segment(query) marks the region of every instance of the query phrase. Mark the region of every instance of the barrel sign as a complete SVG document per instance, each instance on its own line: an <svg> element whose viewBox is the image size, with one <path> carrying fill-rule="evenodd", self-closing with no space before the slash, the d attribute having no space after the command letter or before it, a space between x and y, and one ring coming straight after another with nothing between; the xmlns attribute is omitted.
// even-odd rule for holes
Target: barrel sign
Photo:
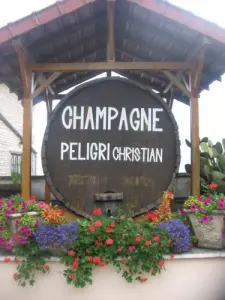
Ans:
<svg viewBox="0 0 225 300"><path fill-rule="evenodd" d="M123 194L122 206L132 206L135 216L156 206L163 192L168 189L178 169L180 160L180 145L177 126L174 118L166 103L150 90L131 81L114 77L110 78L95 80L77 87L60 102L51 115L44 137L42 151L42 163L47 182L53 194L69 208L76 213L83 216L89 215L95 206L95 195L110 192Z"/></svg>

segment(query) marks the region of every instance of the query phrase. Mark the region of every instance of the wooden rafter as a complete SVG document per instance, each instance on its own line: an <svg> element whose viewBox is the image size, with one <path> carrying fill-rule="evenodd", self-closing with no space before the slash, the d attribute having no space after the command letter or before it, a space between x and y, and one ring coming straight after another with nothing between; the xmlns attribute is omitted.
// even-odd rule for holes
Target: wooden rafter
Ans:
<svg viewBox="0 0 225 300"><path fill-rule="evenodd" d="M77 62L75 63L51 63L29 64L28 66L29 70L33 71L50 72L62 72L85 71L95 71L102 70L100 71L113 70L150 70L148 69L155 70L190 70L194 69L196 64L192 62L85 62L81 63Z"/></svg>
<svg viewBox="0 0 225 300"><path fill-rule="evenodd" d="M107 61L115 61L115 47L114 28L115 10L115 0L107 0L107 23L108 27L107 42Z"/></svg>

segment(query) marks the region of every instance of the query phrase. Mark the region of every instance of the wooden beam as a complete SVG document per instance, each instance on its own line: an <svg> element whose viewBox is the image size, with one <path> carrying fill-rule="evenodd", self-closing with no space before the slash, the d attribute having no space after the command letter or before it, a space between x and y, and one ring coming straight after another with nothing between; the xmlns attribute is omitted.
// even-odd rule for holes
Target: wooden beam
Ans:
<svg viewBox="0 0 225 300"><path fill-rule="evenodd" d="M195 85L196 71L192 71L190 75L191 91L190 104L191 114L190 112L191 122L191 145L192 143L191 152L191 162L192 166L191 183L191 193L195 196L199 196L200 194L200 160L199 139L199 112L198 97L198 93L195 88Z"/></svg>
<svg viewBox="0 0 225 300"><path fill-rule="evenodd" d="M22 160L22 197L26 200L30 199L31 191L31 146L32 142L31 138L32 134L32 101L31 96L33 85L33 76L32 71L27 68L28 62L29 62L29 58L24 48L19 44L14 41L13 46L16 50L19 62L22 80L24 94L23 105L23 138L22 143L23 147Z"/></svg>
<svg viewBox="0 0 225 300"><path fill-rule="evenodd" d="M203 69L205 60L205 53L204 49L200 52L198 62L198 65L195 76L195 80L194 85L196 90L199 91L200 87L200 83Z"/></svg>
<svg viewBox="0 0 225 300"><path fill-rule="evenodd" d="M190 93L183 84L179 81L175 75L174 75L169 71L166 70L161 72L164 74L169 80L170 78L170 81L182 91L186 96L190 97Z"/></svg>
<svg viewBox="0 0 225 300"><path fill-rule="evenodd" d="M115 46L114 31L114 27L115 9L115 0L107 0L107 23L108 27L107 44L107 61L115 61Z"/></svg>
<svg viewBox="0 0 225 300"><path fill-rule="evenodd" d="M55 79L56 79L60 76L61 72L55 72L49 77L47 78L49 79L44 80L42 84L36 89L32 95L32 99L33 99L39 95L55 81Z"/></svg>
<svg viewBox="0 0 225 300"><path fill-rule="evenodd" d="M74 63L51 63L29 64L28 66L29 70L33 71L48 72L63 72L84 71L95 71L102 70L100 71L113 70L170 70L193 70L196 64L192 62L82 62L78 62Z"/></svg>
<svg viewBox="0 0 225 300"><path fill-rule="evenodd" d="M50 116L52 112L52 103L53 101L49 99L48 95L48 91L46 90L45 94L45 98L47 113L47 123L49 120ZM47 183L46 181L45 183L45 203L49 204L50 202L51 204L51 192Z"/></svg>

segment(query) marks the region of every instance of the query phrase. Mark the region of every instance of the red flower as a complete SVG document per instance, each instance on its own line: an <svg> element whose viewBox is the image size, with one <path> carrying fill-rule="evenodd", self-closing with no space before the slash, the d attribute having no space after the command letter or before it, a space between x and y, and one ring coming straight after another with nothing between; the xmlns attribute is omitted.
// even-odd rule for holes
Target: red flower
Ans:
<svg viewBox="0 0 225 300"><path fill-rule="evenodd" d="M148 213L146 217L148 218L146 219L153 221L157 219L158 217L159 216L155 213Z"/></svg>
<svg viewBox="0 0 225 300"><path fill-rule="evenodd" d="M97 239L95 242L95 245L100 247L101 245L102 247L102 243Z"/></svg>
<svg viewBox="0 0 225 300"><path fill-rule="evenodd" d="M150 246L151 245L151 241L150 240L146 240L145 244L147 245L145 246Z"/></svg>
<svg viewBox="0 0 225 300"><path fill-rule="evenodd" d="M102 267L106 266L105 265L105 263L103 262L101 262L97 264L97 266Z"/></svg>
<svg viewBox="0 0 225 300"><path fill-rule="evenodd" d="M89 256L88 259L88 260L91 264L93 261L93 257Z"/></svg>
<svg viewBox="0 0 225 300"><path fill-rule="evenodd" d="M111 224L110 222L108 226L111 227L115 227L116 226L115 222L111 222Z"/></svg>
<svg viewBox="0 0 225 300"><path fill-rule="evenodd" d="M106 233L112 233L113 232L113 228L107 228L106 231Z"/></svg>
<svg viewBox="0 0 225 300"><path fill-rule="evenodd" d="M21 262L21 259L19 258L15 258L15 262L18 264L22 263Z"/></svg>
<svg viewBox="0 0 225 300"><path fill-rule="evenodd" d="M45 264L44 266L43 264L43 269L48 270L49 270L49 265Z"/></svg>
<svg viewBox="0 0 225 300"><path fill-rule="evenodd" d="M91 253L90 250L86 250L86 253L89 254Z"/></svg>
<svg viewBox="0 0 225 300"><path fill-rule="evenodd" d="M157 235L153 238L153 241L158 242L160 241L160 237L161 236Z"/></svg>
<svg viewBox="0 0 225 300"><path fill-rule="evenodd" d="M69 275L70 279L75 280L76 279L76 275L75 274L71 274Z"/></svg>
<svg viewBox="0 0 225 300"><path fill-rule="evenodd" d="M17 242L20 240L19 236L17 235L16 234L13 238L14 241Z"/></svg>
<svg viewBox="0 0 225 300"><path fill-rule="evenodd" d="M101 208L96 208L98 209L94 209L92 214L95 215L101 215L102 213L102 212Z"/></svg>
<svg viewBox="0 0 225 300"><path fill-rule="evenodd" d="M13 279L16 280L18 279L18 274L16 273L13 274Z"/></svg>
<svg viewBox="0 0 225 300"><path fill-rule="evenodd" d="M214 183L212 183L208 185L208 188L211 189L217 189L218 188L218 184Z"/></svg>
<svg viewBox="0 0 225 300"><path fill-rule="evenodd" d="M171 261L172 260L174 259L174 255L172 253L170 256Z"/></svg>
<svg viewBox="0 0 225 300"><path fill-rule="evenodd" d="M149 281L148 280L148 278L141 278L140 281L142 283Z"/></svg>
<svg viewBox="0 0 225 300"><path fill-rule="evenodd" d="M95 264L99 264L101 262L101 258L97 256L95 257L93 257L93 261Z"/></svg>
<svg viewBox="0 0 225 300"><path fill-rule="evenodd" d="M11 262L11 258L9 257L5 257L4 260L5 263Z"/></svg>
<svg viewBox="0 0 225 300"><path fill-rule="evenodd" d="M135 242L138 242L142 240L143 236L142 234L141 236L137 236L135 239Z"/></svg>
<svg viewBox="0 0 225 300"><path fill-rule="evenodd" d="M129 246L128 249L129 252L133 252L135 250L135 246Z"/></svg>
<svg viewBox="0 0 225 300"><path fill-rule="evenodd" d="M77 267L78 269L79 263L78 264L79 258L78 258L74 259L74 260L72 264L72 267L76 269Z"/></svg>
<svg viewBox="0 0 225 300"><path fill-rule="evenodd" d="M190 248L193 248L193 243L190 243Z"/></svg>
<svg viewBox="0 0 225 300"><path fill-rule="evenodd" d="M159 261L158 264L158 265L161 269L165 264L165 261Z"/></svg>
<svg viewBox="0 0 225 300"><path fill-rule="evenodd" d="M76 254L73 250L69 250L71 251L68 251L68 256L74 256Z"/></svg>
<svg viewBox="0 0 225 300"><path fill-rule="evenodd" d="M122 263L127 264L127 262L128 262L126 258L121 258L121 262L124 262Z"/></svg>
<svg viewBox="0 0 225 300"><path fill-rule="evenodd" d="M105 243L108 245L113 245L114 243L113 239L109 238L108 238Z"/></svg>
<svg viewBox="0 0 225 300"><path fill-rule="evenodd" d="M123 250L123 248L121 247L117 249L117 252L122 252Z"/></svg>
<svg viewBox="0 0 225 300"><path fill-rule="evenodd" d="M102 226L102 222L98 220L96 222L95 220L94 226L97 227L101 227Z"/></svg>
<svg viewBox="0 0 225 300"><path fill-rule="evenodd" d="M94 232L95 230L95 228L92 224L89 228L90 233L91 232Z"/></svg>

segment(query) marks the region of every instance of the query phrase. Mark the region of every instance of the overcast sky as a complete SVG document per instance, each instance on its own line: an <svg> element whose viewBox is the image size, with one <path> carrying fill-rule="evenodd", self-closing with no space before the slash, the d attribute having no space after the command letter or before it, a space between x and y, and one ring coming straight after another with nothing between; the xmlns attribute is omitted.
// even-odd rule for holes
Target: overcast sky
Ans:
<svg viewBox="0 0 225 300"><path fill-rule="evenodd" d="M223 76L222 82L216 82L211 85L209 91L205 91L201 94L200 103L200 137L208 136L214 142L221 140L225 136L223 123L225 112L225 76ZM224 16L225 6L225 0L172 0L169 2L186 9L225 28L225 20ZM0 0L0 26L16 20L55 2L54 0L40 0L36 1L30 0ZM189 107L175 101L173 111L179 127L180 137L182 146L181 150L182 154L182 159L180 171L184 171L184 164L190 162L190 152L183 141L187 138L190 139L190 118ZM34 108L33 119L34 124L35 144L36 150L40 153L41 144L46 122L45 105L43 103L38 105ZM41 162L39 158L38 165L38 174L42 174Z"/></svg>

